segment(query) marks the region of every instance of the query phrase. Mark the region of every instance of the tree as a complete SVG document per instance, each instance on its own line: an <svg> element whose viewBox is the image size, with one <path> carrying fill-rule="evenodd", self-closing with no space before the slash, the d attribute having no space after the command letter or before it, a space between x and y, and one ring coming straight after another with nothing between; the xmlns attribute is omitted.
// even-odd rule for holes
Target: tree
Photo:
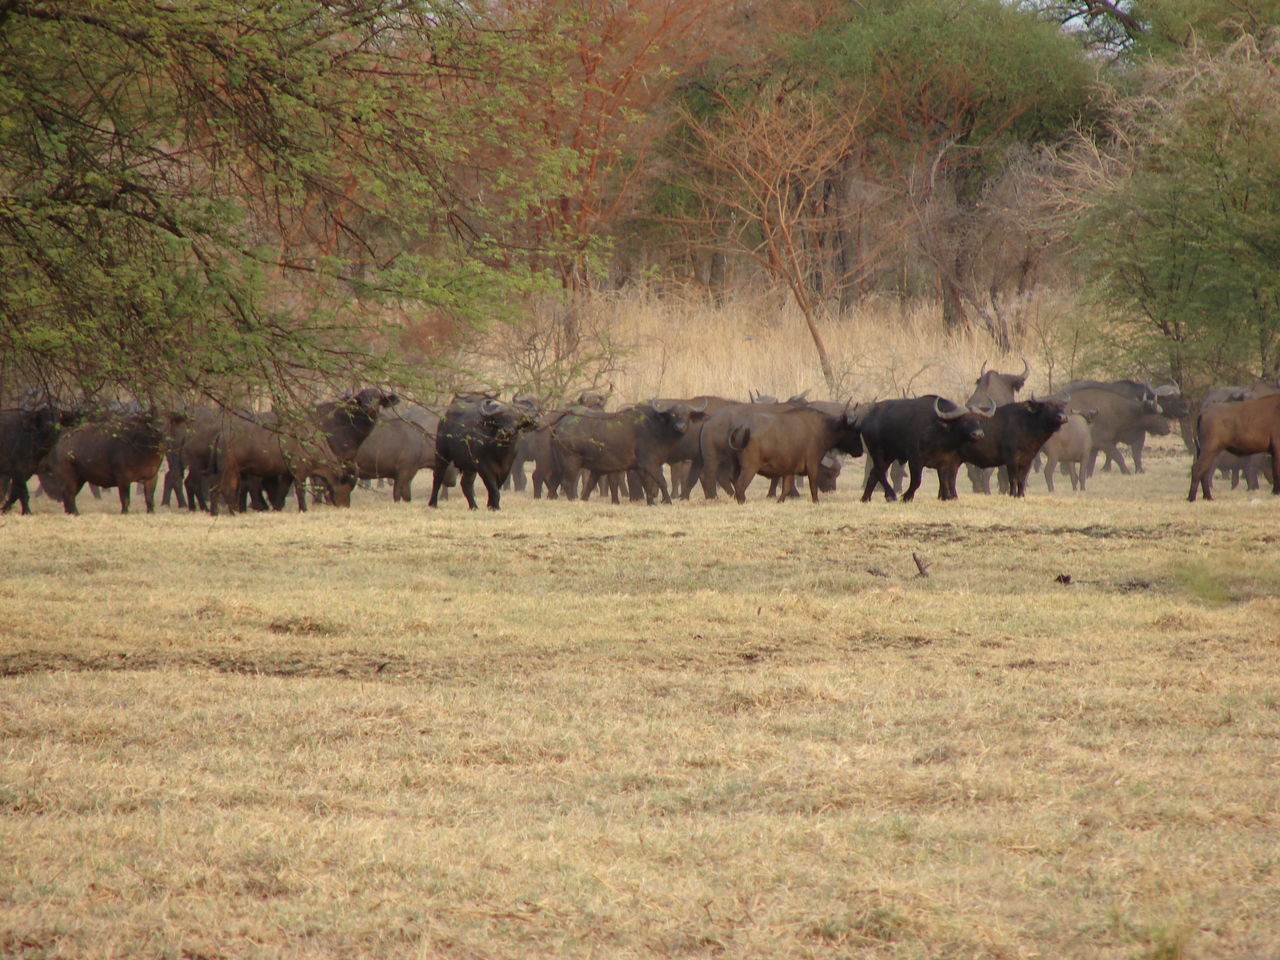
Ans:
<svg viewBox="0 0 1280 960"><path fill-rule="evenodd" d="M532 280L510 245L510 225L522 216L541 181L554 189L554 171L530 145L524 168L486 169L498 147L510 154L526 142L498 108L513 86L536 84L538 67L513 53L513 40L476 22L463 6L448 2L263 0L161 5L145 0L74 4L11 0L0 6L0 239L0 390L36 384L58 395L126 394L146 401L194 392L228 403L249 389L269 390L283 400L317 380L342 382L411 376L376 345L393 340L378 303L414 303L463 320L487 314Z"/></svg>
<svg viewBox="0 0 1280 960"><path fill-rule="evenodd" d="M722 5L714 0L544 0L531 4L503 0L492 7L495 25L509 25L534 39L557 69L541 87L523 87L509 108L519 116L525 130L540 137L548 154L561 158L566 173L560 187L530 212L534 243L551 252L546 262L566 290L588 287L598 270L598 258L605 240L634 203L637 189L653 172L647 157L668 123L662 107L678 78L711 55L723 39L718 27Z"/></svg>
<svg viewBox="0 0 1280 960"><path fill-rule="evenodd" d="M792 70L812 75L814 87L866 102L868 136L857 175L897 194L901 218L913 223L917 248L933 268L947 328L968 329L973 308L999 345L1007 350L1012 334L997 312L988 308L992 279L977 272L982 245L992 236L983 202L1012 167L1010 157L1032 145L1056 140L1086 115L1094 72L1077 45L1051 25L997 0L869 0L846 8L845 18L796 43L790 61Z"/></svg>
<svg viewBox="0 0 1280 960"><path fill-rule="evenodd" d="M833 395L838 391L837 379L818 324L827 290L851 283L864 263L849 263L844 274L818 286L813 281L823 239L843 226L842 208L831 199L831 172L841 169L856 149L861 135L859 105L847 102L837 107L811 92L782 85L765 87L736 101L721 93L714 93L715 109L702 114L686 108L683 115L687 204L666 218L714 249L729 248L753 260L773 282L785 286L805 319L826 382Z"/></svg>
<svg viewBox="0 0 1280 960"><path fill-rule="evenodd" d="M1275 47L1246 36L1219 53L1193 47L1172 64L1152 65L1138 94L1116 101L1109 139L1097 142L1081 138L1067 155L1063 207L1075 215L1077 249L1095 294L1115 315L1116 344L1138 369L1170 374L1188 386L1274 375L1280 371L1280 179L1274 160L1280 152L1280 81Z"/></svg>
<svg viewBox="0 0 1280 960"><path fill-rule="evenodd" d="M1245 34L1259 39L1280 23L1280 3L1275 0L1020 0L1018 6L1059 25L1074 35L1084 37L1091 46L1113 57L1129 60L1139 60L1151 56L1166 60L1193 45L1229 43Z"/></svg>

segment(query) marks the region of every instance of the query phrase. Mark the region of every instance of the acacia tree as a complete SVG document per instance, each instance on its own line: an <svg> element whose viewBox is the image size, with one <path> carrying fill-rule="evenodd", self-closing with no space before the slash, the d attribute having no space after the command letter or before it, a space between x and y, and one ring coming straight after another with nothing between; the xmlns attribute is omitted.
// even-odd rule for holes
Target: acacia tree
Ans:
<svg viewBox="0 0 1280 960"><path fill-rule="evenodd" d="M1093 72L1077 46L1045 22L996 0L872 0L847 7L845 16L796 44L790 62L793 71L809 71L817 88L860 91L866 102L866 146L857 175L897 195L900 217L913 224L916 251L932 266L947 328L969 329L973 310L999 345L1007 350L1013 333L991 302L992 277L982 272L982 251L992 236L984 201L1010 168L1010 154L1035 143L1055 140L1083 115Z"/></svg>
<svg viewBox="0 0 1280 960"><path fill-rule="evenodd" d="M0 14L0 323L5 389L34 384L60 394L127 393L142 400L195 391L228 403L248 385L280 391L319 378L340 382L410 376L379 350L378 312L361 310L375 301L414 302L464 318L486 314L531 276L507 252L509 225L535 197L534 180L555 184L544 165L484 173L488 130L510 146L518 131L497 121L509 87L537 83L532 63L513 55L510 37L475 22L463 7L447 2L259 0L166 5L140 0L84 5L9 0ZM501 175L503 190L482 191Z"/></svg>
<svg viewBox="0 0 1280 960"><path fill-rule="evenodd" d="M540 137L549 156L558 157L565 173L560 188L530 210L531 243L550 252L544 261L569 291L590 285L602 243L635 201L638 186L653 173L647 158L668 122L662 108L679 78L714 52L725 38L717 28L724 6L713 0L542 0L534 4L502 0L490 8L495 25L508 25L531 37L557 69L541 87L522 86L509 106L528 132Z"/></svg>
<svg viewBox="0 0 1280 960"><path fill-rule="evenodd" d="M1114 314L1112 349L1122 351L1136 368L1171 374L1189 388L1224 380L1233 382L1280 373L1280 176L1274 160L1280 152L1280 73L1276 47L1246 36L1226 49L1215 51L1193 48L1173 63L1151 66L1138 93L1116 101L1108 138L1098 142L1081 138L1064 156L1064 208L1075 216L1075 239L1094 294Z"/></svg>
<svg viewBox="0 0 1280 960"><path fill-rule="evenodd" d="M855 282L867 263L847 263L845 274L820 287L814 284L815 260L825 237L847 225L845 209L831 201L831 171L840 169L858 146L862 134L859 104L843 102L838 110L818 94L783 85L760 88L754 94L734 99L714 91L714 110L683 111L685 178L682 183L686 198L681 211L668 213L665 221L679 227L691 243L742 254L758 265L771 281L785 287L802 314L816 350L824 378L833 395L838 389L837 377L818 325L828 291Z"/></svg>

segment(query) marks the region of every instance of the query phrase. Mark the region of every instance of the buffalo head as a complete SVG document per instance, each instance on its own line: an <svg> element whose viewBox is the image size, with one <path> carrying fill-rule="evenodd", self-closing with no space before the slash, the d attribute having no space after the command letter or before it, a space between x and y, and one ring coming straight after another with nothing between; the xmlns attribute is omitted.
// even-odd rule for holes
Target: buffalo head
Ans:
<svg viewBox="0 0 1280 960"><path fill-rule="evenodd" d="M941 405L944 401L940 396L934 399L933 411L937 419L945 425L953 425L962 432L966 441L973 442L982 439L985 435L981 422L985 415L971 411L964 407L957 406L949 401L945 401L952 409L944 411Z"/></svg>

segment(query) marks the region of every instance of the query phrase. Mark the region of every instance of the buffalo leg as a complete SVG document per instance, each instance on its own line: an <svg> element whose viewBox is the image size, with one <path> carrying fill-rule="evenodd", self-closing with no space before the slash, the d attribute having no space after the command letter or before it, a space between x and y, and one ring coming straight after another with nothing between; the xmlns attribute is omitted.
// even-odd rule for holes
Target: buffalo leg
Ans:
<svg viewBox="0 0 1280 960"><path fill-rule="evenodd" d="M1145 434L1140 434L1138 439L1129 445L1133 461L1134 467L1133 472L1137 474L1143 473L1142 456L1145 444Z"/></svg>
<svg viewBox="0 0 1280 960"><path fill-rule="evenodd" d="M886 463L871 457L869 453L869 466L861 502L870 502L877 483L881 485L884 491L886 501L893 501L897 499L897 494L889 482L885 472Z"/></svg>
<svg viewBox="0 0 1280 960"><path fill-rule="evenodd" d="M20 511L22 515L30 515L28 488L25 479L21 480L14 476L10 481L8 495L0 512L8 513L15 501L20 503Z"/></svg>
<svg viewBox="0 0 1280 960"><path fill-rule="evenodd" d="M1280 438L1274 438L1270 446L1270 452L1272 459L1272 496L1280 495L1280 469L1277 469L1277 465L1280 465Z"/></svg>
<svg viewBox="0 0 1280 960"><path fill-rule="evenodd" d="M444 483L445 473L449 465L447 461L437 458L432 473L433 473L432 488L428 503L428 507L435 508L438 506L439 493Z"/></svg>
<svg viewBox="0 0 1280 960"><path fill-rule="evenodd" d="M745 464L740 468L739 473L734 485L734 498L740 504L745 503L745 492L755 476L755 468Z"/></svg>
<svg viewBox="0 0 1280 960"><path fill-rule="evenodd" d="M1048 458L1044 465L1043 474L1045 478L1047 488L1050 493L1054 492L1053 470L1057 466L1057 462ZM1075 490L1075 482L1073 476L1072 481L1072 486Z"/></svg>
<svg viewBox="0 0 1280 960"><path fill-rule="evenodd" d="M1205 500L1212 500L1211 482L1214 470L1214 462L1220 450L1209 448L1201 452L1197 457L1193 465L1191 473L1191 484L1188 497L1189 502L1195 502L1199 487L1202 492Z"/></svg>
<svg viewBox="0 0 1280 960"><path fill-rule="evenodd" d="M149 479L142 482L143 494L147 513L152 515L155 511L155 490L157 483L157 477L154 476Z"/></svg>
<svg viewBox="0 0 1280 960"><path fill-rule="evenodd" d="M478 509L474 494L474 483L476 476L475 471L468 470L464 470L461 475L460 486L465 497L468 503L469 509L474 510Z"/></svg>
<svg viewBox="0 0 1280 960"><path fill-rule="evenodd" d="M922 482L923 472L923 462L914 459L909 462L909 470L910 478L908 486L901 499L904 503L912 501L916 492L919 488Z"/></svg>
<svg viewBox="0 0 1280 960"><path fill-rule="evenodd" d="M118 492L121 509L121 514L128 514L131 500L131 484L128 482L123 482L118 485Z"/></svg>
<svg viewBox="0 0 1280 960"><path fill-rule="evenodd" d="M1114 443L1105 449L1109 457L1113 459L1121 474L1127 476L1131 473L1126 464L1123 455Z"/></svg>
<svg viewBox="0 0 1280 960"><path fill-rule="evenodd" d="M79 512L76 501L79 493L84 485L84 481L80 480L73 480L62 485L64 492L62 497L64 510L67 514L78 515Z"/></svg>
<svg viewBox="0 0 1280 960"><path fill-rule="evenodd" d="M497 512L500 508L500 500L501 482L496 476L491 474L487 469L482 469L479 473L480 478L486 489L487 495L487 509Z"/></svg>
<svg viewBox="0 0 1280 960"><path fill-rule="evenodd" d="M939 486L939 500L951 500L958 499L956 485L959 469L959 464L947 467L935 468L938 476Z"/></svg>

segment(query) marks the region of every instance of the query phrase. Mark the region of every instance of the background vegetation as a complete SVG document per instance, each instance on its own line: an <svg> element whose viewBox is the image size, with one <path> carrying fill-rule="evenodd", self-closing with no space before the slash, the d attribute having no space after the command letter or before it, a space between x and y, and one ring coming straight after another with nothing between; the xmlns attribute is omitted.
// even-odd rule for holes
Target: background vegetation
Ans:
<svg viewBox="0 0 1280 960"><path fill-rule="evenodd" d="M825 339L875 304L932 303L931 328L990 353L1025 353L1041 334L1029 327L1039 304L1051 300L1085 364L1074 372L1175 378L1189 390L1277 374L1276 226L1280 184L1272 159L1280 142L1274 35L1280 7L1269 0L1082 2L760 0L731 6L704 0L550 0L472 5L449 0L160 5L144 0L72 6L14 0L0 10L0 396L40 389L68 404L88 398L280 402L373 380L426 396L487 371L508 387L536 388L550 399L611 375L621 359L591 295L622 288L642 301L704 299L736 323L733 305L782 294L807 334L827 391L843 389L851 357ZM494 332L494 321L515 321L520 333Z"/></svg>

